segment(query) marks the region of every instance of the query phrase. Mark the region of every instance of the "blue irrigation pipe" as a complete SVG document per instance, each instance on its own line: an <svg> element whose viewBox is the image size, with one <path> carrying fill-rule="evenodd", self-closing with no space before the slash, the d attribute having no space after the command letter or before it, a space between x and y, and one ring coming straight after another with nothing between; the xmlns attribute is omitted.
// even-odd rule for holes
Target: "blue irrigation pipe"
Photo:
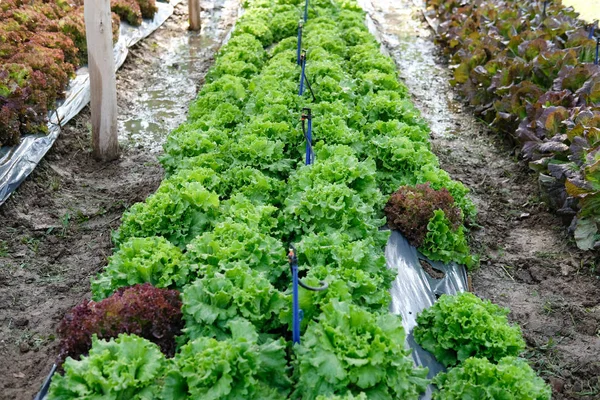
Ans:
<svg viewBox="0 0 600 400"><path fill-rule="evenodd" d="M306 51L302 49L300 57L301 73L300 79L299 94L301 97L304 93L304 82L305 76L306 56Z"/></svg>
<svg viewBox="0 0 600 400"><path fill-rule="evenodd" d="M300 65L301 65L301 54L302 36L303 26L302 22L299 22L298 26L298 30L297 49L297 64Z"/></svg>
<svg viewBox="0 0 600 400"><path fill-rule="evenodd" d="M313 287L305 284L298 278L298 265L297 252L294 246L291 243L289 247L288 258L292 274L292 282L293 286L292 291L293 296L292 335L293 343L300 343L300 323L303 316L299 306L299 287L312 291L325 291L328 287L328 283L324 281L320 281L321 287Z"/></svg>
<svg viewBox="0 0 600 400"><path fill-rule="evenodd" d="M598 20L595 20L591 25L590 23L590 28L588 38L591 39L592 39L594 35L595 29L598 23Z"/></svg>
<svg viewBox="0 0 600 400"><path fill-rule="evenodd" d="M305 1L304 16L304 22L306 22L308 18L308 12L309 0L307 0Z"/></svg>
<svg viewBox="0 0 600 400"><path fill-rule="evenodd" d="M598 65L599 61L599 53L600 41L600 37L596 39L596 45L595 60L594 64L597 65Z"/></svg>
<svg viewBox="0 0 600 400"><path fill-rule="evenodd" d="M300 343L300 322L301 320L299 304L299 289L298 266L296 251L294 247L290 245L288 256L292 272L292 284L293 304L292 337L293 343Z"/></svg>
<svg viewBox="0 0 600 400"><path fill-rule="evenodd" d="M314 158L312 146L312 113L310 108L304 108L302 116L302 124L306 142L306 153L305 164L308 165L312 164L314 162ZM304 124L305 120L307 123L307 128L305 132Z"/></svg>

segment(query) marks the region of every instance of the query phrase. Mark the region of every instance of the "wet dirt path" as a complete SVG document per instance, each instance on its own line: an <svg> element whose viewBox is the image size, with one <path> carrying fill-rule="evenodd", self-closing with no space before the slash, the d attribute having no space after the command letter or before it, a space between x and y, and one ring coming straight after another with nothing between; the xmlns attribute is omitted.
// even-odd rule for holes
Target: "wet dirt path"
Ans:
<svg viewBox="0 0 600 400"><path fill-rule="evenodd" d="M444 169L471 189L473 199L479 209L478 224L472 231L472 249L482 257L482 268L472 273L474 292L512 310L510 318L521 325L529 348L523 355L553 387L555 399L600 399L600 265L591 254L583 254L575 248L560 220L549 212L540 200L536 178L514 155L513 148L475 119L469 109L463 105L449 84L452 72L440 61L432 32L421 18L423 3L418 0L361 0L362 5L373 21L372 25L384 47L396 61L400 77L408 87L415 103L431 127L432 145Z"/></svg>
<svg viewBox="0 0 600 400"><path fill-rule="evenodd" d="M0 209L0 361L0 400L32 399L46 376L57 354L56 326L66 311L89 296L89 279L105 266L112 247L109 233L118 226L123 211L131 204L142 200L159 186L163 173L157 161L161 145L169 131L185 119L189 102L194 98L220 44L235 21L240 0L217 0L213 2L202 2L202 32L192 33L187 31L187 1L178 5L173 16L159 29L131 50L128 59L117 75L120 141L123 150L119 160L105 164L95 162L90 155L90 116L87 108L64 128L56 143L32 174Z"/></svg>
<svg viewBox="0 0 600 400"><path fill-rule="evenodd" d="M186 32L187 4L176 8L174 17L165 22L154 35L138 44L138 51L132 53L118 76L118 93L128 93L119 99L119 138L122 145L148 149L155 153L161 151L166 135L185 120L189 102L194 99L204 76L207 62L211 61L237 14L240 1L228 0L217 0L213 2L206 1L202 2L202 32Z"/></svg>

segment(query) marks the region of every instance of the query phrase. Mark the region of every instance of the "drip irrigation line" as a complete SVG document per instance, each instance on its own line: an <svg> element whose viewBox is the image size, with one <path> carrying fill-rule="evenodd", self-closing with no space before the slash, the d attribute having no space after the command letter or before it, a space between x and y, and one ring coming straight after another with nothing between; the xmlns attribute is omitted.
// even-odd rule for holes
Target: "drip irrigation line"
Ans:
<svg viewBox="0 0 600 400"><path fill-rule="evenodd" d="M298 30L297 49L297 64L301 66L301 49L302 41L303 27L303 23L300 21L298 25Z"/></svg>
<svg viewBox="0 0 600 400"><path fill-rule="evenodd" d="M306 50L302 50L300 54L300 59L301 73L299 90L299 94L301 97L304 93L304 86L305 82L312 96L313 102L316 102L316 97L313 91L308 78L306 74Z"/></svg>
<svg viewBox="0 0 600 400"><path fill-rule="evenodd" d="M301 117L303 134L306 142L306 165L314 164L314 152L312 146L312 116L310 108L304 108L303 113ZM308 132L305 124L308 120Z"/></svg>
<svg viewBox="0 0 600 400"><path fill-rule="evenodd" d="M306 22L308 18L308 14L309 0L307 0L305 1L304 16L304 22Z"/></svg>
<svg viewBox="0 0 600 400"><path fill-rule="evenodd" d="M300 77L299 94L301 97L304 93L304 80L305 76L306 56L306 50L302 50L301 52L300 59L301 73Z"/></svg>
<svg viewBox="0 0 600 400"><path fill-rule="evenodd" d="M312 89L309 78L308 77L306 74L306 72L304 72L304 79L312 97L313 102L316 102L316 97Z"/></svg>
<svg viewBox="0 0 600 400"><path fill-rule="evenodd" d="M53 375L54 375L57 369L57 365L55 362L52 367L50 372L46 378L39 393L36 396L34 400L40 400L44 399L49 389Z"/></svg>
<svg viewBox="0 0 600 400"><path fill-rule="evenodd" d="M599 36L596 40L596 46L595 59L594 64L597 65L598 65L599 61L599 52L600 42L600 38Z"/></svg>
<svg viewBox="0 0 600 400"><path fill-rule="evenodd" d="M295 248L291 244L290 247L288 257L292 274L292 294L293 298L292 311L292 337L293 343L300 343L300 324L301 318L299 304L299 299L298 286L299 282L298 273L298 264L296 252Z"/></svg>
<svg viewBox="0 0 600 400"><path fill-rule="evenodd" d="M328 289L328 283L325 281L320 281L320 284L323 285L319 287L315 287L307 285L301 280L298 281L298 282L301 287L308 290L313 291L326 291L324 290Z"/></svg>
<svg viewBox="0 0 600 400"><path fill-rule="evenodd" d="M300 324L303 314L299 306L299 286L307 290L314 291L325 291L328 287L328 283L324 281L320 281L321 287L313 287L305 284L298 278L298 266L297 251L293 244L289 244L288 258L292 275L293 312L292 319L292 338L294 343L300 343Z"/></svg>
<svg viewBox="0 0 600 400"><path fill-rule="evenodd" d="M596 20L590 24L589 27L589 31L588 38L591 39L594 37L595 30L598 24L598 20Z"/></svg>

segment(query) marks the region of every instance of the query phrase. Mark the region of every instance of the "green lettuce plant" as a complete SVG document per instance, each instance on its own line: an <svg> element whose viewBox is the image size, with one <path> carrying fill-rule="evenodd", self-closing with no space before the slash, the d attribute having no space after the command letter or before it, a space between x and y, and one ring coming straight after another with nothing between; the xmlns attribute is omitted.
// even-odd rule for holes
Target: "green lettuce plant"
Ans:
<svg viewBox="0 0 600 400"><path fill-rule="evenodd" d="M274 284L288 268L285 253L286 249L282 245L280 241L273 237L263 233L258 229L245 224L227 220L216 225L214 229L199 236L187 246L186 258L192 267L198 270L199 275L203 276L208 274L212 271L225 271L240 263L253 270L262 272Z"/></svg>
<svg viewBox="0 0 600 400"><path fill-rule="evenodd" d="M258 335L254 327L246 320L233 320L228 324L232 334L232 338L219 341L212 338L202 337L184 345L168 366L161 398L172 400L184 400L193 398L208 400L218 400L223 399L240 400L253 399L280 400L287 397L291 382L286 373L285 343L282 338L276 341L268 340L262 344L258 344Z"/></svg>
<svg viewBox="0 0 600 400"><path fill-rule="evenodd" d="M417 325L413 331L415 340L426 350L432 353L440 363L448 367L456 365L471 357L484 358L496 363L505 356L517 356L525 347L520 328L516 325L510 325L507 319L508 309L499 307L488 300L482 300L470 292L465 292L455 295L442 295L434 305L426 309L417 316Z"/></svg>
<svg viewBox="0 0 600 400"><path fill-rule="evenodd" d="M120 334L118 338L107 341L98 339L94 334L92 341L92 347L88 355L77 361L68 357L64 364L64 375L54 374L48 394L48 400L84 399L147 400L156 399L160 387L159 383L165 369L166 361L158 346L146 340L133 335Z"/></svg>
<svg viewBox="0 0 600 400"><path fill-rule="evenodd" d="M113 240L119 246L131 237L139 237L162 236L178 247L183 247L201 233L210 228L215 218L219 203L218 195L204 188L200 183L191 182L183 185L179 190L159 191L148 198L145 202L134 204L128 211L123 214L121 226L113 235Z"/></svg>
<svg viewBox="0 0 600 400"><path fill-rule="evenodd" d="M116 289L141 283L149 283L156 287L163 288L182 288L188 281L188 276L190 272L180 249L161 237L149 237L147 238L132 238L125 242L114 255L110 257L108 265L91 283L92 299L98 301L110 296Z"/></svg>
<svg viewBox="0 0 600 400"><path fill-rule="evenodd" d="M230 269L220 273L214 273L187 286L182 295L183 303L183 314L186 322L185 335L191 340L201 337L214 337L219 340L231 337L228 326L229 322L235 318L244 318L253 324L259 332L266 333L281 327L282 323L279 317L283 310L289 307L291 299L273 287L263 273L251 269L246 265L239 263Z"/></svg>
<svg viewBox="0 0 600 400"><path fill-rule="evenodd" d="M426 256L433 260L439 260L445 263L455 261L470 268L474 266L478 263L478 258L470 254L470 249L467 243L463 225L457 227L449 220L444 211L439 209L434 211L434 214L427 224L427 233L419 250Z"/></svg>
<svg viewBox="0 0 600 400"><path fill-rule="evenodd" d="M468 358L459 366L451 369L447 372L438 374L433 381L439 390L433 394L433 400L455 400L474 399L487 400L508 399L531 400L551 400L552 392L549 386L539 377L535 373L525 360L513 357L504 357L495 364L483 358Z"/></svg>
<svg viewBox="0 0 600 400"><path fill-rule="evenodd" d="M334 300L322 308L323 312L317 321L310 324L300 345L296 347L297 359L295 377L297 384L293 396L308 400L316 399L320 395L329 395L364 392L369 399L417 399L427 386L427 369L415 368L409 351L404 348L405 333L399 318L388 313L374 314L349 303Z"/></svg>

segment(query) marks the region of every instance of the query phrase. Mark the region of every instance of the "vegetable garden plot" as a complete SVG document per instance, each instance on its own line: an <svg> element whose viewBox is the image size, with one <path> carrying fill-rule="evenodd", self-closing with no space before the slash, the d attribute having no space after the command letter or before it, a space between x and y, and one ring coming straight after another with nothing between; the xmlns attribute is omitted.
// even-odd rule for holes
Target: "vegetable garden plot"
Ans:
<svg viewBox="0 0 600 400"><path fill-rule="evenodd" d="M75 77L69 81L64 101L59 102L56 109L48 113L47 128L39 124L46 124L45 116L36 124L21 124L29 127L22 137L16 133L16 141L0 142L4 144L19 143L14 145L5 145L0 148L0 204L4 203L11 194L25 179L37 165L42 158L55 142L63 126L81 111L90 102L89 77L86 66L75 71ZM130 47L149 35L167 20L172 13L179 1L173 0L170 4L164 3L157 3L153 19L140 19L138 27L134 27L124 22L115 26L119 27L120 33L114 48L115 64L117 69L125 62ZM85 35L78 45L80 49L85 43ZM80 50L82 63L86 53ZM36 131L43 132L47 129L47 133L31 134ZM54 96L51 103L54 107ZM136 15L135 11L132 15Z"/></svg>
<svg viewBox="0 0 600 400"><path fill-rule="evenodd" d="M96 394L144 398L287 398L318 399L335 398L416 399L427 387L426 370L416 366L404 346L405 332L400 319L388 312L391 296L389 290L396 271L387 268L383 249L391 233L379 229L384 224L383 211L388 195L401 188L389 203L397 224L411 228L416 222L400 218L402 210L423 210L419 215L427 229L412 238L431 259L476 264L465 244L463 221L474 219L475 210L463 185L450 179L429 149L428 129L406 97L406 88L398 82L394 62L379 52L379 45L366 30L363 11L350 2L312 2L302 38L307 51L306 75L314 90L314 98L297 95L300 73L297 63L296 32L302 6L282 2L258 1L246 3L247 10L220 54L196 102L190 108L189 120L169 136L162 162L169 175L155 194L135 205L123 216L121 228L113 235L117 251L105 270L92 282L94 301L76 309L64 320L76 331L85 327L89 334L63 349L89 349L89 355L78 360L66 358L63 375L53 378L49 398L70 398ZM168 360L159 350L153 330L134 329L118 314L110 314L110 333L84 310L101 310L110 304L123 309L151 283L157 292L181 291L183 328L176 340L177 354ZM293 346L288 342L291 318L288 267L284 248L294 242L307 285L329 282L326 292L301 291L303 342ZM314 125L315 165L304 165L304 143L299 117L304 107L310 107ZM415 187L450 203L441 208L406 187ZM462 355L485 357L485 346ZM122 375L126 365L144 373ZM145 315L138 323L155 320ZM126 291L135 297L124 301Z"/></svg>
<svg viewBox="0 0 600 400"><path fill-rule="evenodd" d="M539 173L539 182L547 202L561 216L570 223L577 244L581 249L590 250L600 246L600 187L598 183L600 167L598 126L599 78L598 55L595 25L586 24L579 20L572 8L564 8L560 2L478 1L465 5L453 0L436 0L429 3L432 7L428 14L441 20L437 28L439 39L452 63L457 65L453 82L479 115L497 130L510 136L521 145L521 153L533 170Z"/></svg>

